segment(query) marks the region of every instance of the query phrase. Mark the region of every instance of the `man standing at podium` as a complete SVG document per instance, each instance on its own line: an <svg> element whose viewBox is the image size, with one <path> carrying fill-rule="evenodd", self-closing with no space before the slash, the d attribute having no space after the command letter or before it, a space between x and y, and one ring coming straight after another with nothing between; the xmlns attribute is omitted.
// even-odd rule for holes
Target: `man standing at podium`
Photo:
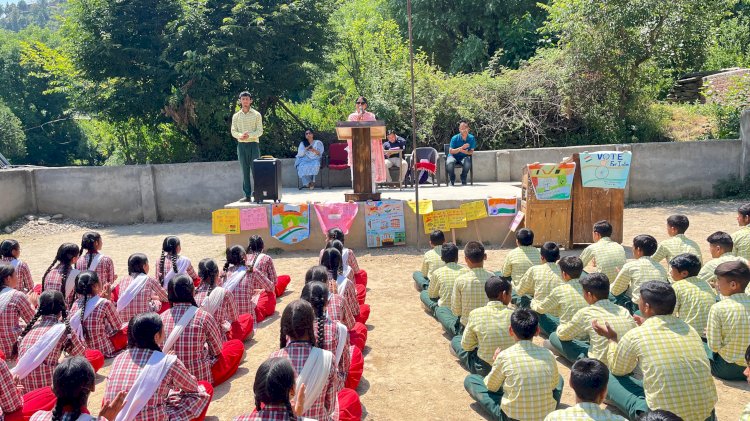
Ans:
<svg viewBox="0 0 750 421"><path fill-rule="evenodd" d="M253 181L252 166L254 160L260 158L259 139L263 132L262 117L260 113L251 107L253 100L252 96L248 91L243 91L239 96L241 109L232 116L231 134L237 141L237 150L238 158L243 174L243 184L244 198L239 201L252 202Z"/></svg>
<svg viewBox="0 0 750 421"><path fill-rule="evenodd" d="M446 166L452 187L455 182L455 165L458 164L462 166L462 171L460 176L462 185L467 185L467 176L471 168L473 151L476 147L476 141L474 136L469 133L469 125L465 120L461 120L459 124L459 134L454 135L450 142Z"/></svg>
<svg viewBox="0 0 750 421"><path fill-rule="evenodd" d="M386 179L386 172L382 139L375 138L371 140L371 166L373 173L373 191L375 191L375 183L383 183ZM348 121L376 121L376 116L372 113L367 111L367 101L365 97L359 96L355 103L356 107L354 112L348 116ZM353 157L352 140L348 140L348 150L349 164L353 171L354 166Z"/></svg>

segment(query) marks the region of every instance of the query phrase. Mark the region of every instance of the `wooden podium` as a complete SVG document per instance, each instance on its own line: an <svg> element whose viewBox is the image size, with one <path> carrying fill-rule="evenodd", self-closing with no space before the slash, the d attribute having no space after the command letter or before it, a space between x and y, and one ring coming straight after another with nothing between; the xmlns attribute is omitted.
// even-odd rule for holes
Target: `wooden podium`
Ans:
<svg viewBox="0 0 750 421"><path fill-rule="evenodd" d="M386 132L386 127L384 121L348 121L344 122L337 122L336 127L337 136L339 140L352 140L353 174L353 193L345 193L345 201L355 201L380 200L380 193L374 191L372 176L371 159L372 148L371 141L372 138L385 138Z"/></svg>

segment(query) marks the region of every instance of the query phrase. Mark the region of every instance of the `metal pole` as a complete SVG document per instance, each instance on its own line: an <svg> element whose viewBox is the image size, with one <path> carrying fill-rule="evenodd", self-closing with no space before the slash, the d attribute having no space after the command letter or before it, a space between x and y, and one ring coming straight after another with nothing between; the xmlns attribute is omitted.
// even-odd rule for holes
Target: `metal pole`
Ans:
<svg viewBox="0 0 750 421"><path fill-rule="evenodd" d="M420 249L420 218L419 189L419 176L416 169L416 151L417 147L416 132L415 93L414 64L413 35L412 37L412 4L411 0L407 0L408 35L409 39L410 64L411 86L411 103L412 125L412 141L413 145L412 160L412 175L415 187L415 231L417 243L417 248Z"/></svg>

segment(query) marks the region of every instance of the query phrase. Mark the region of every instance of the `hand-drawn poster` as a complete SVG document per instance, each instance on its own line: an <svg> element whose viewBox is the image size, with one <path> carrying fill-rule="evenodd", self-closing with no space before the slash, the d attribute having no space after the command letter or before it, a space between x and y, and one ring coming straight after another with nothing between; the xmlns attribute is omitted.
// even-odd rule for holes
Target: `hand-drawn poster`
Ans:
<svg viewBox="0 0 750 421"><path fill-rule="evenodd" d="M239 217L240 221L240 227L242 231L249 231L268 228L267 208L262 205L255 207L241 209Z"/></svg>
<svg viewBox="0 0 750 421"><path fill-rule="evenodd" d="M356 203L344 202L346 203L316 203L314 206L320 226L325 235L331 228L340 228L347 236L360 206Z"/></svg>
<svg viewBox="0 0 750 421"><path fill-rule="evenodd" d="M212 234L236 234L240 233L240 209L220 209L212 212Z"/></svg>
<svg viewBox="0 0 750 421"><path fill-rule="evenodd" d="M576 164L572 163L550 164L528 164L528 173L534 188L535 193L537 200L569 200L571 197L571 193Z"/></svg>
<svg viewBox="0 0 750 421"><path fill-rule="evenodd" d="M290 204L273 204L272 210L271 231L271 235L282 243L289 244L295 244L305 240L309 237L310 232L309 205L307 204L294 205Z"/></svg>
<svg viewBox="0 0 750 421"><path fill-rule="evenodd" d="M448 224L450 229L461 228L466 228L467 224L467 220L466 216L464 212L460 207L456 209L448 209L444 210L447 216Z"/></svg>
<svg viewBox="0 0 750 421"><path fill-rule="evenodd" d="M406 236L404 216L403 202L399 200L384 200L380 201L367 201L365 204L365 215L367 247L385 247L406 244Z"/></svg>
<svg viewBox="0 0 750 421"><path fill-rule="evenodd" d="M445 232L450 230L450 226L447 214L444 210L439 210L423 216L423 223L425 234L431 234L432 231L436 230L440 230Z"/></svg>
<svg viewBox="0 0 750 421"><path fill-rule="evenodd" d="M585 152L579 154L581 165L581 177L583 187L594 188L601 188L624 189L628 180L632 157L632 153L628 151L600 151L598 152Z"/></svg>
<svg viewBox="0 0 750 421"><path fill-rule="evenodd" d="M482 219L487 218L488 214L485 201L483 199L478 201L467 202L460 205L461 209L465 215L466 221L470 221Z"/></svg>
<svg viewBox="0 0 750 421"><path fill-rule="evenodd" d="M511 232L515 232L521 224L525 216L525 212L519 211L518 212L511 223L510 227L509 228Z"/></svg>
<svg viewBox="0 0 750 421"><path fill-rule="evenodd" d="M487 201L488 212L489 216L511 216L517 213L517 198L513 198L488 198Z"/></svg>
<svg viewBox="0 0 750 421"><path fill-rule="evenodd" d="M419 208L420 206L419 213L421 215L425 215L429 214L433 212L433 201L429 199L419 200ZM408 206L412 209L412 211L416 213L416 201L412 200L407 201Z"/></svg>

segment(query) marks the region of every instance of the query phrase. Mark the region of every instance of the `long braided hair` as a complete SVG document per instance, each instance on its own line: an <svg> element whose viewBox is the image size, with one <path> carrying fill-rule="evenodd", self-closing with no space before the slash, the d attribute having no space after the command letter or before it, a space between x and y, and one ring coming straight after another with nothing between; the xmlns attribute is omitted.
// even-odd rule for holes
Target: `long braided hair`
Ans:
<svg viewBox="0 0 750 421"><path fill-rule="evenodd" d="M299 340L307 336L309 343L313 346L315 346L314 340L315 338L313 326L315 316L312 307L308 302L300 300L294 300L284 310L281 318L280 341L280 348L286 347L287 343L287 336L291 341Z"/></svg>
<svg viewBox="0 0 750 421"><path fill-rule="evenodd" d="M201 284L208 285L209 289L206 295L209 296L215 287L217 277L219 273L219 268L217 264L214 260L209 258L205 258L200 261L198 265L198 274L201 280Z"/></svg>
<svg viewBox="0 0 750 421"><path fill-rule="evenodd" d="M5 239L0 244L0 257L12 259L15 258L13 252L20 249L20 245L18 241L11 239Z"/></svg>
<svg viewBox="0 0 750 421"><path fill-rule="evenodd" d="M320 264L326 267L326 268L332 275L333 279L336 279L336 277L343 274L343 260L341 252L337 249L332 247L326 249L323 253L320 260Z"/></svg>
<svg viewBox="0 0 750 421"><path fill-rule="evenodd" d="M11 264L0 264L0 291L7 287L8 288L14 288L9 284L8 280L13 277L15 273L15 269Z"/></svg>
<svg viewBox="0 0 750 421"><path fill-rule="evenodd" d="M329 293L327 285L321 282L309 282L311 283L306 283L301 292L301 299L310 303L315 313L317 328L317 347L325 350L325 338L326 308L328 301Z"/></svg>
<svg viewBox="0 0 750 421"><path fill-rule="evenodd" d="M178 273L177 263L178 257L177 249L180 247L180 241L178 237L174 236L169 236L164 239L162 247L162 252L160 258L160 269L158 274L159 282L163 284L163 281L166 274L165 266L164 264L167 257L170 257L172 264L172 268L175 273Z"/></svg>
<svg viewBox="0 0 750 421"><path fill-rule="evenodd" d="M101 235L96 232L91 231L83 234L82 238L81 247L79 254L80 257L85 249L87 252L85 269L89 270L93 261L94 255L98 252L96 245L101 239Z"/></svg>
<svg viewBox="0 0 750 421"><path fill-rule="evenodd" d="M234 265L235 267L245 265L246 263L246 253L244 248L240 245L235 245L226 249L226 262L223 268L225 279L226 282L227 275L227 271L230 265ZM248 271L251 271L251 268L248 268Z"/></svg>
<svg viewBox="0 0 750 421"><path fill-rule="evenodd" d="M83 409L87 404L90 393L94 390L95 380L95 374L91 364L83 357L78 356L64 359L61 363L56 366L53 373L52 388L57 400L56 404L52 412L52 421L63 421L64 418L70 420L76 420L81 414ZM64 407L73 408L69 416L64 417Z"/></svg>
<svg viewBox="0 0 750 421"><path fill-rule="evenodd" d="M194 296L194 284L191 278L185 274L179 274L169 281L168 288L168 300L172 306L179 303L187 303L198 308Z"/></svg>
<svg viewBox="0 0 750 421"><path fill-rule="evenodd" d="M74 259L80 255L80 249L76 244L70 243L64 243L59 247L55 258L45 272L42 278L42 291L45 291L45 282L47 277L58 261L63 267L61 286L61 292L66 291L66 285L68 281L68 277L72 268L72 263Z"/></svg>
<svg viewBox="0 0 750 421"><path fill-rule="evenodd" d="M255 378L253 387L256 411L261 411L264 405L283 405L287 408L289 420L296 421L297 417L294 413L289 397L290 393L295 387L295 372L291 363L287 358L275 357L265 361L258 367Z"/></svg>
<svg viewBox="0 0 750 421"><path fill-rule="evenodd" d="M65 324L65 333L67 339L63 348L66 352L71 348L71 329L67 317L67 311L63 294L59 291L44 291L39 298L39 306L35 314L21 333L13 347L13 355L18 355L18 347L24 338L33 328L35 324L41 316L54 315L61 315L63 323Z"/></svg>
<svg viewBox="0 0 750 421"><path fill-rule="evenodd" d="M75 292L81 296L82 300L82 304L80 309L81 325L83 333L83 338L85 341L88 337L88 331L83 322L84 318L85 310L89 297L94 295L93 287L100 283L97 273L93 271L84 271L77 276L76 281L76 287Z"/></svg>

